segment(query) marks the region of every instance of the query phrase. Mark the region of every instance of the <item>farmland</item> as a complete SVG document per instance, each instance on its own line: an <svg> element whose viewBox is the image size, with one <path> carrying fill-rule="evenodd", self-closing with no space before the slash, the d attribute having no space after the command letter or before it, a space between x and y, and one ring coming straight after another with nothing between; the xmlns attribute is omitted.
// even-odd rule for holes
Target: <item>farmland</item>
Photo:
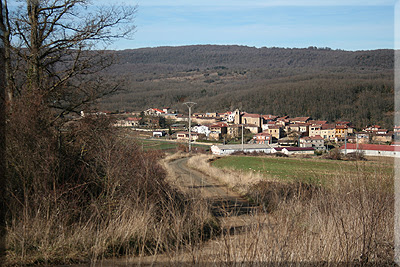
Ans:
<svg viewBox="0 0 400 267"><path fill-rule="evenodd" d="M312 181L325 183L327 179L337 176L340 173L354 173L361 171L368 173L372 173L376 172L380 173L389 174L393 173L393 162L387 159L385 160L374 160L353 162L351 161L335 161L322 159L308 158L284 158L264 157L242 156L233 156L216 159L212 164L215 167L246 171L247 172L257 172L266 177L282 180L300 180L304 182L308 182Z"/></svg>

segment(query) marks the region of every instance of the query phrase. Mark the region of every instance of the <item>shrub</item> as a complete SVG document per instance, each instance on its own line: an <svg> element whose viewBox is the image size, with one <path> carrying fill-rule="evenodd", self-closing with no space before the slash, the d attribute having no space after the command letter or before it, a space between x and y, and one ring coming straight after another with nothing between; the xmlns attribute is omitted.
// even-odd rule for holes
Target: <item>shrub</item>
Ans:
<svg viewBox="0 0 400 267"><path fill-rule="evenodd" d="M323 156L326 159L337 160L341 160L343 157L343 153L341 153L339 148L333 148L335 149L331 149L328 153Z"/></svg>

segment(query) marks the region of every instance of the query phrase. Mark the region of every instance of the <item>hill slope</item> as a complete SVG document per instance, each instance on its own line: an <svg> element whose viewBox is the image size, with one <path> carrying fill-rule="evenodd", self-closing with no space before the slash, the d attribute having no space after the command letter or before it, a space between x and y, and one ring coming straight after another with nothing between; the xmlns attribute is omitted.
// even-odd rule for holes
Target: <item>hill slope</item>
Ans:
<svg viewBox="0 0 400 267"><path fill-rule="evenodd" d="M196 46L147 48L114 52L119 60L107 73L125 79L122 93L105 99L102 104L102 108L113 110L142 110L149 107L161 107L168 106L185 111L182 102L190 100L198 103L194 111L216 111L220 112L237 108L252 112L294 116L311 116L316 119L335 120L351 120L359 127L372 123L378 123L385 127L392 127L393 115L394 83L393 78L394 50L348 51L311 48L305 49L265 48L257 48L242 46L223 46L208 45Z"/></svg>

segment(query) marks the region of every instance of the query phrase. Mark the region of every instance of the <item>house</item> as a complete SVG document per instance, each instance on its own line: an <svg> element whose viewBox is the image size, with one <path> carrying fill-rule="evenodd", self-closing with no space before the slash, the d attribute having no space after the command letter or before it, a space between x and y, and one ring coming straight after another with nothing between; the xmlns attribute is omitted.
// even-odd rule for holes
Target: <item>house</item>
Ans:
<svg viewBox="0 0 400 267"><path fill-rule="evenodd" d="M282 137L284 138L280 138L277 143L278 143L278 145L283 147L292 146L296 146L298 141L297 138L289 137Z"/></svg>
<svg viewBox="0 0 400 267"><path fill-rule="evenodd" d="M345 138L348 135L353 133L353 128L347 125L340 125L336 124L335 131L335 137L339 139Z"/></svg>
<svg viewBox="0 0 400 267"><path fill-rule="evenodd" d="M199 125L201 126L196 126L192 127L192 131L197 133L199 134L203 134L207 136L205 137L208 137L211 131L208 126L204 125Z"/></svg>
<svg viewBox="0 0 400 267"><path fill-rule="evenodd" d="M209 125L209 128L211 132L216 132L220 134L227 134L227 130L228 124L224 122L220 122L218 123L217 123Z"/></svg>
<svg viewBox="0 0 400 267"><path fill-rule="evenodd" d="M282 125L276 124L276 122L272 121L273 122L269 122L265 124L263 124L261 129L263 130L261 131L264 131L270 127L273 126L278 126L282 127L280 126Z"/></svg>
<svg viewBox="0 0 400 267"><path fill-rule="evenodd" d="M267 124L271 122L276 120L278 117L279 116L269 115L264 115L260 116L262 117L262 122L263 124Z"/></svg>
<svg viewBox="0 0 400 267"><path fill-rule="evenodd" d="M217 118L217 113L215 112L211 112L213 113L205 113L205 117L210 118Z"/></svg>
<svg viewBox="0 0 400 267"><path fill-rule="evenodd" d="M296 123L294 124L289 124L285 126L285 129L286 133L296 132L303 135L308 135L309 129L309 124L307 123Z"/></svg>
<svg viewBox="0 0 400 267"><path fill-rule="evenodd" d="M235 114L236 113L232 112L229 111L225 113L224 117L227 122L232 123L235 121Z"/></svg>
<svg viewBox="0 0 400 267"><path fill-rule="evenodd" d="M387 132L389 133L379 134L373 134L372 137L372 142L375 143L381 143L379 144L387 143L391 143L393 140L393 132Z"/></svg>
<svg viewBox="0 0 400 267"><path fill-rule="evenodd" d="M323 134L321 133L322 125L320 124L316 125L311 125L309 128L309 136L312 137L316 136L320 136Z"/></svg>
<svg viewBox="0 0 400 267"><path fill-rule="evenodd" d="M378 129L375 133L379 135L380 134L387 134L389 131L386 129Z"/></svg>
<svg viewBox="0 0 400 267"><path fill-rule="evenodd" d="M261 115L257 114L244 113L242 116L242 120L241 118L243 124L254 124L261 128L262 122L262 120Z"/></svg>
<svg viewBox="0 0 400 267"><path fill-rule="evenodd" d="M164 131L153 131L153 137L162 137L166 135L166 132Z"/></svg>
<svg viewBox="0 0 400 267"><path fill-rule="evenodd" d="M310 120L312 119L309 117L296 117L294 118L289 118L289 123L293 124L306 123Z"/></svg>
<svg viewBox="0 0 400 267"><path fill-rule="evenodd" d="M336 126L333 124L322 124L321 127L320 132L320 136L324 138L326 140L331 141L335 140L336 130Z"/></svg>
<svg viewBox="0 0 400 267"><path fill-rule="evenodd" d="M159 116L164 115L167 113L162 110L155 108L150 108L144 111L145 116L146 115L151 116Z"/></svg>
<svg viewBox="0 0 400 267"><path fill-rule="evenodd" d="M377 125L374 125L367 127L362 130L365 132L374 133L378 131L380 128L381 130L381 126Z"/></svg>
<svg viewBox="0 0 400 267"><path fill-rule="evenodd" d="M241 125L237 124L229 124L227 127L227 136L232 138L235 137L239 137L239 135L241 132Z"/></svg>
<svg viewBox="0 0 400 267"><path fill-rule="evenodd" d="M251 153L255 152L264 153L268 154L276 152L273 147L272 147L267 144L246 144L240 145L242 144L237 144L235 145L215 145L211 146L211 150L214 155L228 155L233 153L236 152L242 151L246 153Z"/></svg>
<svg viewBox="0 0 400 267"><path fill-rule="evenodd" d="M273 138L278 139L281 137L281 127L277 125L273 125L275 126L267 126L269 127L265 130L263 131L269 133Z"/></svg>
<svg viewBox="0 0 400 267"><path fill-rule="evenodd" d="M258 133L253 136L253 140L254 140L256 144L271 144L272 142L272 135L268 133L264 132L260 132L262 133Z"/></svg>
<svg viewBox="0 0 400 267"><path fill-rule="evenodd" d="M357 143L361 143L362 145L362 143L366 144L369 143L371 138L370 137L371 134L366 132L357 132L356 134L355 132L356 142Z"/></svg>
<svg viewBox="0 0 400 267"><path fill-rule="evenodd" d="M188 141L189 139L189 132L179 132L177 133L176 134L177 140L180 141ZM198 140L199 136L199 134L194 132L191 132L191 140L194 141Z"/></svg>
<svg viewBox="0 0 400 267"><path fill-rule="evenodd" d="M220 120L214 117L193 117L192 115L191 120L194 123L196 123L200 125L206 125L216 123Z"/></svg>
<svg viewBox="0 0 400 267"><path fill-rule="evenodd" d="M300 138L300 147L313 147L313 148L321 150L321 149L325 149L324 138L320 136L317 135L312 137L308 136L306 137Z"/></svg>
<svg viewBox="0 0 400 267"><path fill-rule="evenodd" d="M367 144L346 144L346 146L344 145L340 147L341 152L346 154L349 153L362 152L364 155L369 156L377 156L396 157L400 157L400 146L387 145Z"/></svg>
<svg viewBox="0 0 400 267"><path fill-rule="evenodd" d="M284 116L282 117L278 117L276 120L276 124L282 126L284 126L289 123L289 118L288 116Z"/></svg>
<svg viewBox="0 0 400 267"><path fill-rule="evenodd" d="M298 132L300 131L300 127L299 124L289 124L285 126L285 132L287 133L294 132Z"/></svg>
<svg viewBox="0 0 400 267"><path fill-rule="evenodd" d="M259 133L261 128L257 125L253 124L245 124L243 125L244 129L250 130L249 131L254 134L255 134Z"/></svg>

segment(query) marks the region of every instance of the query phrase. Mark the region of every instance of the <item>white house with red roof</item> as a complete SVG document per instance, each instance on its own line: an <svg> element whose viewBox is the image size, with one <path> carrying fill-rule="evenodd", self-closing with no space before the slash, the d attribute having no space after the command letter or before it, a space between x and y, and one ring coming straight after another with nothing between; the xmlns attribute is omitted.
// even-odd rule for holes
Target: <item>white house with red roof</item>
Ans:
<svg viewBox="0 0 400 267"><path fill-rule="evenodd" d="M340 147L341 152L346 154L347 153L362 152L367 156L379 156L396 157L400 157L400 146L387 145L365 144L347 144L346 146L344 145Z"/></svg>
<svg viewBox="0 0 400 267"><path fill-rule="evenodd" d="M144 111L145 116L146 115L153 116L159 116L164 115L168 112L166 112L160 109L154 108L150 108Z"/></svg>

